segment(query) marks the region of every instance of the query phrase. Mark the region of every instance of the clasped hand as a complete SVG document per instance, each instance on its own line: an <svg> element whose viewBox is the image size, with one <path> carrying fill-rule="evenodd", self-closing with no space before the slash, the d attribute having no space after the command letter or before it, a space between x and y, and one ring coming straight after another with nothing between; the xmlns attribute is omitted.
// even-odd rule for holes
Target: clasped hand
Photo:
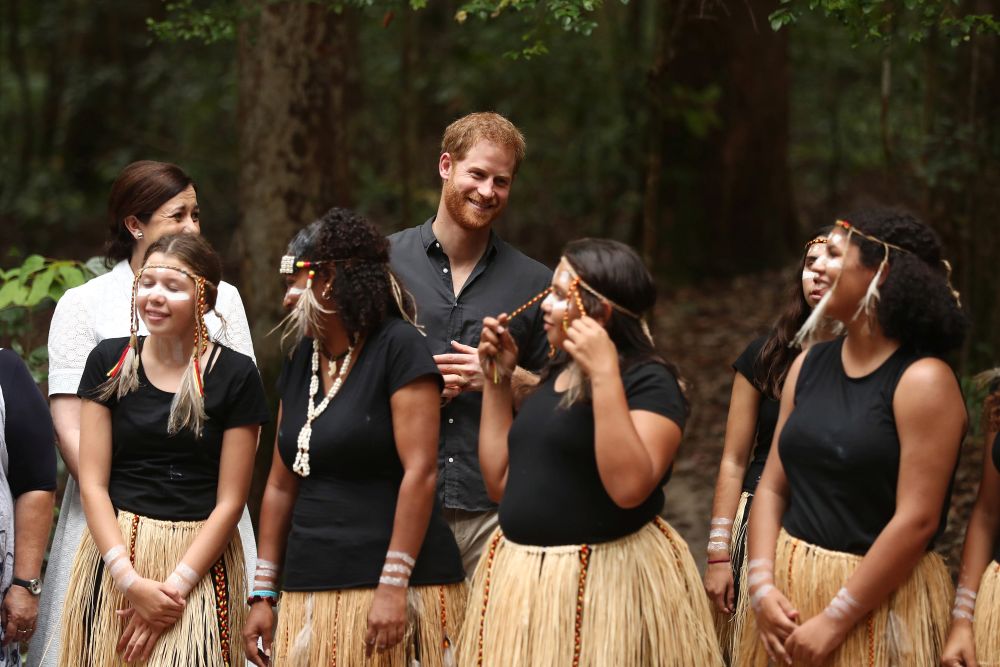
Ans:
<svg viewBox="0 0 1000 667"><path fill-rule="evenodd" d="M799 667L820 667L843 642L851 626L847 622L834 620L823 612L798 625L799 613L781 592L775 588L762 599L756 617L761 639L770 659L777 664L795 665Z"/></svg>
<svg viewBox="0 0 1000 667"><path fill-rule="evenodd" d="M484 318L482 331L477 352L479 364L491 381L495 380L509 380L513 374L518 358L518 347L507 327L509 320L508 314L504 313L495 318L489 317Z"/></svg>
<svg viewBox="0 0 1000 667"><path fill-rule="evenodd" d="M182 617L186 602L177 590L164 583L144 578L140 578L130 587L126 596L131 606L117 613L128 621L116 647L117 652L128 662L147 660L160 636L177 622Z"/></svg>

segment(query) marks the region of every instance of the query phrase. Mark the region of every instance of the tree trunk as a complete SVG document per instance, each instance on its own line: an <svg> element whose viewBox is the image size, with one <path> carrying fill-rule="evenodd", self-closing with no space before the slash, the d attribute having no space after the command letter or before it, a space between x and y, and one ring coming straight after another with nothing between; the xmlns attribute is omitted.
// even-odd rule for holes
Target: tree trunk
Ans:
<svg viewBox="0 0 1000 667"><path fill-rule="evenodd" d="M240 74L239 78L240 198L242 221L236 242L245 288L243 293L259 361L268 369L279 356L275 338L264 338L281 316L282 291L277 275L277 263L293 233L334 205L351 204L348 133L349 105L347 98L351 52L348 33L349 13L337 14L313 3L288 2L264 5L257 26L243 25L239 40Z"/></svg>
<svg viewBox="0 0 1000 667"><path fill-rule="evenodd" d="M717 16L689 19L676 47L678 53L672 68L674 83L697 92L718 84L721 92L716 108L720 123L702 140L675 122L665 136L661 150L671 155L671 163L687 165L684 174L666 174L676 218L698 222L670 234L665 241L673 246L673 271L693 275L732 275L765 267L787 258L800 244L803 233L796 224L787 161L789 134L789 68L787 31L771 32L765 18L780 5L779 0L747 0L743 3L729 3Z"/></svg>
<svg viewBox="0 0 1000 667"><path fill-rule="evenodd" d="M352 191L349 167L349 113L354 107L350 95L353 49L350 12L337 14L313 2L264 3L258 24L241 26L239 41L239 112L240 164L239 195L242 218L232 249L240 259L244 300L254 340L257 360L266 384L271 387L279 366L280 353L277 336L266 336L281 318L283 289L277 272L279 260L293 234L334 205L350 205ZM256 459L254 481L247 504L256 518L270 464L275 424L262 432L260 452Z"/></svg>

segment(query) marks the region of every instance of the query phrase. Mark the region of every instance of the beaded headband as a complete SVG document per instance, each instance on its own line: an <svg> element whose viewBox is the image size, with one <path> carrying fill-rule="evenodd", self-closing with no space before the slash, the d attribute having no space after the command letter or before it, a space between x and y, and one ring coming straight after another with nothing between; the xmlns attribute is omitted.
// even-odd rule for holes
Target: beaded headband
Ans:
<svg viewBox="0 0 1000 667"><path fill-rule="evenodd" d="M836 227L846 230L847 234L845 244L849 244L852 236L857 235L864 239L882 246L884 251L882 259L853 317L852 321L864 313L869 324L877 318L877 306L880 299L879 283L888 267L891 250L913 255L910 250L868 234L859 229L848 221L839 219L834 222ZM828 304L839 283L841 271L830 288L813 310L809 317L789 344L790 347L800 347L813 336L823 317ZM950 280L951 266L947 260L941 260L946 273L947 284L956 303L960 305L960 295L953 287ZM836 231L830 234L829 242L833 242Z"/></svg>
<svg viewBox="0 0 1000 667"><path fill-rule="evenodd" d="M175 434L183 428L190 428L197 438L201 436L204 422L207 418L204 408L204 388L200 358L207 348L209 339L204 317L207 311L206 286L213 283L181 266L165 264L151 264L143 267L137 272L133 282L131 298L130 338L115 366L107 372L108 380L101 391L101 398L106 399L116 395L119 399L138 388L138 370L140 363L137 340L139 324L137 301L140 280L145 271L152 269L169 269L185 275L194 282L196 318L193 347L190 361L182 377L180 386L172 402L167 424L168 433Z"/></svg>
<svg viewBox="0 0 1000 667"><path fill-rule="evenodd" d="M816 245L826 245L829 241L828 236L822 235L814 238L805 244L804 251Z"/></svg>
<svg viewBox="0 0 1000 667"><path fill-rule="evenodd" d="M345 264L350 267L358 258L346 258L315 261L302 259L293 255L283 255L279 264L279 275L292 275L303 268L308 270L306 285L293 308L269 333L282 329L281 344L290 337L296 340L296 344L304 335L307 327L312 330L314 336L322 331L322 316L333 313L333 309L325 308L316 298L312 291L313 282L318 268L327 265ZM391 293L403 318L418 329L422 335L426 335L423 327L417 323L415 313L412 318L404 307L405 297L408 293L387 264L376 260L360 260L382 265L388 275ZM412 296L409 301L413 303Z"/></svg>

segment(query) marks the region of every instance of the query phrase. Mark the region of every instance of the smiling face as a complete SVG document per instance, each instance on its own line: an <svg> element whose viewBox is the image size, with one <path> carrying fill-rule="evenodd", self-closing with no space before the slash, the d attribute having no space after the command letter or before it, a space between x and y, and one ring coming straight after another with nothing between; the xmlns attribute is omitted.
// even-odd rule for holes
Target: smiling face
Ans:
<svg viewBox="0 0 1000 667"><path fill-rule="evenodd" d="M566 336L564 328L564 322L568 323L580 316L571 291L574 276L572 270L565 261L561 261L554 272L551 284L551 290L542 302L541 307L546 335L551 346L561 349Z"/></svg>
<svg viewBox="0 0 1000 667"><path fill-rule="evenodd" d="M308 279L308 271L305 269L299 269L293 274L282 276L284 280L286 290L282 302L282 306L286 311L290 311L297 303L299 298L306 288L306 284Z"/></svg>
<svg viewBox="0 0 1000 667"><path fill-rule="evenodd" d="M812 269L816 274L814 285L818 288L826 290L836 287L827 305L825 315L846 324L853 320L859 304L875 274L875 269L864 266L861 261L861 254L858 246L848 241L846 231L838 227L830 235L823 254L818 257L812 265Z"/></svg>
<svg viewBox="0 0 1000 667"><path fill-rule="evenodd" d="M166 268L147 268L142 271L138 284L136 305L139 314L151 334L170 336L194 335L196 285L189 276L177 270ZM193 273L191 269L176 258L159 252L155 252L147 259L146 266L161 265L177 266Z"/></svg>
<svg viewBox="0 0 1000 667"><path fill-rule="evenodd" d="M461 160L454 160L449 153L442 154L439 163L439 171L443 181L442 197L449 216L462 228L472 231L488 228L506 209L516 163L514 152L486 140L479 140Z"/></svg>
<svg viewBox="0 0 1000 667"><path fill-rule="evenodd" d="M191 185L161 205L150 217L148 223L142 224L133 215L126 219L126 226L133 237L138 237L141 231L141 238L136 238L136 245L133 251L133 257L143 257L147 249L156 241L166 235L178 233L200 234L200 211L194 186Z"/></svg>

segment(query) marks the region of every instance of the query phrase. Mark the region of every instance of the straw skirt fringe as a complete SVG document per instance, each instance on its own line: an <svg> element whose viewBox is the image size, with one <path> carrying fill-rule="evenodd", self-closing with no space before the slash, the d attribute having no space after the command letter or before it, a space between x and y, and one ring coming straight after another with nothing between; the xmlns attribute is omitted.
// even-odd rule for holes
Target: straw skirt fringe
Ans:
<svg viewBox="0 0 1000 667"><path fill-rule="evenodd" d="M454 662L448 662L454 654L453 643L465 617L467 593L466 583L414 586L408 590L408 619L403 641L383 653L373 652L372 658L366 658L364 641L367 629L367 620L375 592L375 588L358 588L312 592L284 592L281 596L272 656L274 667L292 667L319 665L326 667L350 667L364 665L368 667L453 667Z"/></svg>
<svg viewBox="0 0 1000 667"><path fill-rule="evenodd" d="M717 667L723 664L701 579L685 542L668 524L658 518L633 534L611 542L590 545L547 547L518 545L505 539L497 529L474 574L467 618L459 642L458 665L497 667Z"/></svg>
<svg viewBox="0 0 1000 667"><path fill-rule="evenodd" d="M228 667L245 663L241 635L245 616L246 574L240 537L234 533L222 557L189 593L181 620L159 638L148 661L140 664L149 667ZM114 612L129 605L103 566L101 555L89 531L85 531L75 558L62 617L62 649L59 659L59 667L118 667L126 664L115 652L116 645L126 625ZM152 519L121 511L118 516L119 528L132 555L133 565L138 575L163 582L172 572L205 522L172 522Z"/></svg>
<svg viewBox="0 0 1000 667"><path fill-rule="evenodd" d="M857 624L840 647L832 654L823 667L929 667L939 664L949 622L952 596L952 583L942 560L937 554L929 553L923 556L909 577L885 602ZM822 612L862 560L861 556L827 550L792 537L782 529L779 535L775 561L775 585L799 612L803 621ZM768 657L760 641L755 619L751 613L740 634L740 667L768 667Z"/></svg>
<svg viewBox="0 0 1000 667"><path fill-rule="evenodd" d="M751 613L745 592L747 573L746 543L748 522L748 508L752 494L744 491L741 495L733 523L730 545L731 558L736 559L731 564L736 583L736 607L734 613L730 615L718 611L715 607L714 602L710 601L717 634L724 658L728 664L736 665L737 643L741 627L745 621L747 615Z"/></svg>
<svg viewBox="0 0 1000 667"><path fill-rule="evenodd" d="M982 577L978 591L974 619L974 632L976 643L976 657L981 666L1000 665L1000 563L993 561L988 566Z"/></svg>

